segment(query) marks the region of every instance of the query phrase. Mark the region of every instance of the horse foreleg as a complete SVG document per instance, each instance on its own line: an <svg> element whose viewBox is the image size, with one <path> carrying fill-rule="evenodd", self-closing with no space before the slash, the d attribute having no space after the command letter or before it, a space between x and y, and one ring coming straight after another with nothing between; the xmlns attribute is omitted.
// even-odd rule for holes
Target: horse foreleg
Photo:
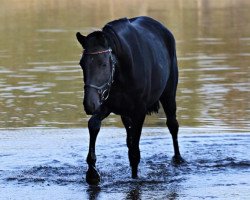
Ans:
<svg viewBox="0 0 250 200"><path fill-rule="evenodd" d="M96 162L96 158L95 149L96 139L99 132L100 131L101 123L102 120L110 114L107 112L98 114L92 116L88 122L88 126L90 138L89 143L89 150L87 158L88 170L86 174L86 182L91 185L95 185L99 183L100 181L100 176L96 169L96 165L95 167Z"/></svg>
<svg viewBox="0 0 250 200"><path fill-rule="evenodd" d="M138 174L137 176L138 171L138 167L140 160L140 153L139 144L142 128L143 123L145 118L145 116L146 115L134 118L123 117L122 115L122 120L127 132L127 139L128 155L132 172L132 178L138 178Z"/></svg>

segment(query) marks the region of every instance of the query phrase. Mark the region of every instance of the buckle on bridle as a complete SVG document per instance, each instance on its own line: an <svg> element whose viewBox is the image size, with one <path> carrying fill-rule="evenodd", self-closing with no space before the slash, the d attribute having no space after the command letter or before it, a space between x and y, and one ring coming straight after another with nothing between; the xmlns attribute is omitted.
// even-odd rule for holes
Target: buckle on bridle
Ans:
<svg viewBox="0 0 250 200"><path fill-rule="evenodd" d="M106 89L102 92L101 97L101 101L106 101L108 99L109 95L109 89Z"/></svg>

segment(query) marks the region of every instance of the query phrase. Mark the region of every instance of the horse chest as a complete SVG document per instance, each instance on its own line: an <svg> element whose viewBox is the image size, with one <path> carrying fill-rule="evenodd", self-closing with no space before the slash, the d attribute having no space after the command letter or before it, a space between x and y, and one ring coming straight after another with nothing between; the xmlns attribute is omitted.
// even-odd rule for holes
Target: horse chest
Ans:
<svg viewBox="0 0 250 200"><path fill-rule="evenodd" d="M111 111L112 112L119 115L129 115L135 111L135 110L138 106L137 101L131 96L125 93L117 93L115 94L111 94L107 102L106 101L106 105Z"/></svg>

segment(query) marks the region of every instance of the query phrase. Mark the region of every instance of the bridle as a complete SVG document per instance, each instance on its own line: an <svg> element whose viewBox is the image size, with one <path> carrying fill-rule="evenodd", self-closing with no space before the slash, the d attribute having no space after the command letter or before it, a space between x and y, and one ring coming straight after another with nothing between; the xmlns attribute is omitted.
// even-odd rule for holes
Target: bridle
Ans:
<svg viewBox="0 0 250 200"><path fill-rule="evenodd" d="M111 86L114 81L115 66L116 62L114 58L113 57L112 53L112 49L110 48L105 50L93 52L85 52L82 54L87 55L95 55L107 53L110 55L111 65L111 73L109 78L107 82L100 86L99 86L92 84L85 84L84 88L86 88L88 87L96 89L100 97L101 101L102 102L107 100L108 99L111 87Z"/></svg>

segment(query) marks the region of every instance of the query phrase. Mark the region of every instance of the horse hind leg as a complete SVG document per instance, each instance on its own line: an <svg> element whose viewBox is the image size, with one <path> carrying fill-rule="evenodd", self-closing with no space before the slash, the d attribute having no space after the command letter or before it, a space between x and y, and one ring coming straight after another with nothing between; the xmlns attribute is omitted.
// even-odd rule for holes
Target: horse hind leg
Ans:
<svg viewBox="0 0 250 200"><path fill-rule="evenodd" d="M162 105L167 118L166 124L171 134L173 142L174 151L174 155L172 160L174 164L179 164L184 162L184 160L181 156L179 148L178 139L179 124L176 118L176 105L175 92L169 93L166 89L162 95L160 99L160 101Z"/></svg>

